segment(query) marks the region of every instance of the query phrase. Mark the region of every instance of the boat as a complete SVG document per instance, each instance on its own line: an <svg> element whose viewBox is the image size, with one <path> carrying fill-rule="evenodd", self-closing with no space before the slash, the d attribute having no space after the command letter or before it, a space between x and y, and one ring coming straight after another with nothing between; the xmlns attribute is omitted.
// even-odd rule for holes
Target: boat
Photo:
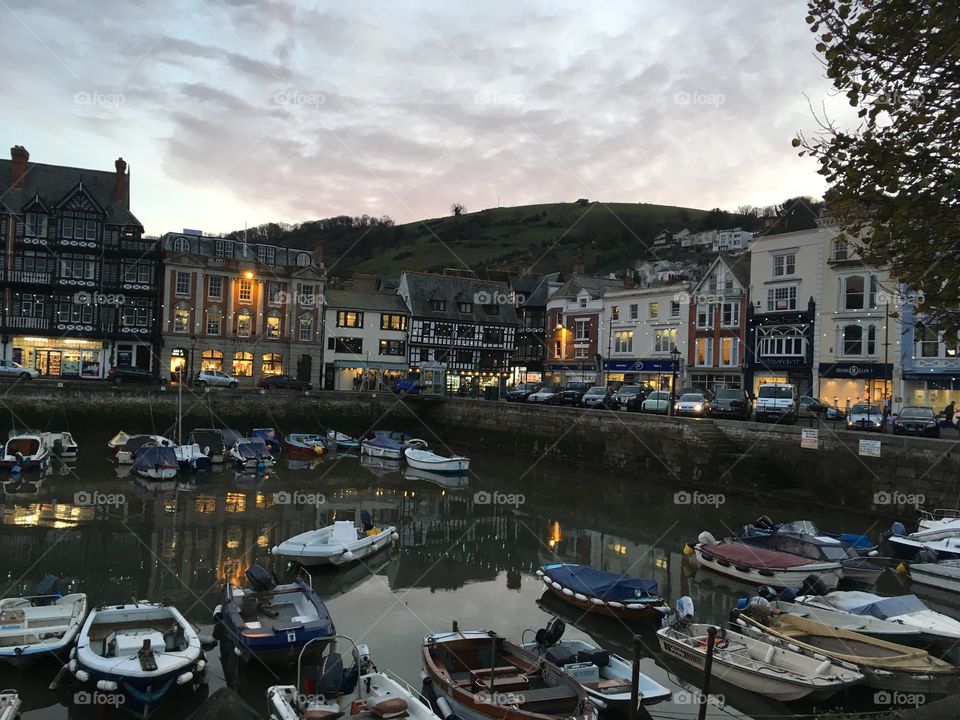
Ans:
<svg viewBox="0 0 960 720"><path fill-rule="evenodd" d="M66 431L59 432L42 432L41 437L46 445L58 457L63 460L67 460L74 459L78 457L79 448L71 433Z"/></svg>
<svg viewBox="0 0 960 720"><path fill-rule="evenodd" d="M282 444L273 428L253 428L250 437L262 439L273 455L277 455L281 453L282 449Z"/></svg>
<svg viewBox="0 0 960 720"><path fill-rule="evenodd" d="M601 649L584 640L562 640L566 624L559 618L553 617L546 627L536 631L536 641L523 643L523 647L557 666L578 680L591 698L602 708L629 712L632 683L633 663L620 656ZM672 692L642 673L639 673L638 700L642 705L652 705L669 698Z"/></svg>
<svg viewBox="0 0 960 720"><path fill-rule="evenodd" d="M834 662L826 658L814 659L787 647L777 647L746 635L729 635L725 629L716 626L692 622L692 603L688 597L678 599L678 613L668 625L657 631L659 645L665 653L699 670L705 667L711 628L715 631L712 658L714 676L722 681L778 701L809 700L823 700L850 686L863 680L863 675L849 665ZM681 609L685 604L689 611Z"/></svg>
<svg viewBox="0 0 960 720"><path fill-rule="evenodd" d="M954 592L960 594L960 558L935 562L913 563L909 564L909 576L912 582Z"/></svg>
<svg viewBox="0 0 960 720"><path fill-rule="evenodd" d="M277 584L272 574L262 566L253 565L246 572L248 587L239 587L227 582L222 589L221 602L214 611L214 621L218 623L217 632L232 642L236 654L244 663L254 659L268 666L284 666L295 662L309 642L317 659L325 647L325 642L312 642L330 638L335 632L333 621L324 603L307 581L300 577L288 584Z"/></svg>
<svg viewBox="0 0 960 720"><path fill-rule="evenodd" d="M923 641L934 645L951 647L960 642L960 622L946 615L932 610L915 595L905 595L893 597L883 597L872 593L852 591L830 593L824 596L809 595L797 597L795 601L801 605L834 610L857 617L863 616L875 618L901 624L921 632Z"/></svg>
<svg viewBox="0 0 960 720"><path fill-rule="evenodd" d="M207 455L203 453L198 444L195 443L191 444L178 445L174 449L179 466L182 471L196 471L209 470L213 467L211 460Z"/></svg>
<svg viewBox="0 0 960 720"><path fill-rule="evenodd" d="M360 512L362 527L358 528L352 520L336 521L331 525L302 533L282 542L270 550L271 554L308 566L319 565L343 565L358 561L386 547L400 536L394 526L375 527L368 511L364 510Z"/></svg>
<svg viewBox="0 0 960 720"><path fill-rule="evenodd" d="M407 465L412 468L437 473L459 475L465 473L469 468L470 459L464 456L458 456L444 457L424 448L404 447L404 454Z"/></svg>
<svg viewBox="0 0 960 720"><path fill-rule="evenodd" d="M4 447L3 455L0 459L0 468L8 470L12 473L17 473L45 469L50 462L50 449L43 440L42 434L24 432L10 436Z"/></svg>
<svg viewBox="0 0 960 720"><path fill-rule="evenodd" d="M148 444L140 448L136 453L133 468L134 473L144 478L152 480L169 480L177 476L179 469L179 463L175 448L171 446L159 446Z"/></svg>
<svg viewBox="0 0 960 720"><path fill-rule="evenodd" d="M925 650L889 642L862 634L830 626L812 619L787 613L773 614L771 608L752 601L747 610L742 612L734 611L731 621L745 634L777 647L788 647L815 659L824 657L855 667L864 677L864 684L876 689L909 693L946 694L960 688L960 669L932 656Z"/></svg>
<svg viewBox="0 0 960 720"><path fill-rule="evenodd" d="M955 519L943 518L941 521L926 529L922 529L910 534L906 534L904 526L900 523L894 523L891 529L891 535L888 539L893 554L898 558L906 560L913 560L917 553L925 549L933 550L939 560L960 559L960 518Z"/></svg>
<svg viewBox="0 0 960 720"><path fill-rule="evenodd" d="M335 446L337 449L346 450L354 450L360 448L360 441L344 433L339 432L332 429L327 430L325 438L327 447Z"/></svg>
<svg viewBox="0 0 960 720"><path fill-rule="evenodd" d="M393 431L374 431L373 436L362 439L360 446L362 454L374 457L397 459L403 459L403 450L407 447L418 447L426 449L427 445L425 441L413 438L405 433Z"/></svg>
<svg viewBox="0 0 960 720"><path fill-rule="evenodd" d="M136 601L132 603L99 607L90 612L79 634L76 647L68 667L75 677L85 688L103 694L115 693L124 701L115 703L124 710L142 718L149 717L167 697L179 688L196 690L205 680L206 659L197 632L175 607Z"/></svg>
<svg viewBox="0 0 960 720"><path fill-rule="evenodd" d="M636 578L616 573L597 570L584 565L559 563L542 566L536 571L548 589L561 599L587 612L615 617L631 622L657 626L670 609L661 597L655 580Z"/></svg>
<svg viewBox="0 0 960 720"><path fill-rule="evenodd" d="M461 489L469 486L469 477L466 472L458 474L451 474L429 470L419 469L411 467L407 467L404 471L404 478L411 480L422 480L436 484L446 489ZM396 470L400 469L398 464Z"/></svg>
<svg viewBox="0 0 960 720"><path fill-rule="evenodd" d="M918 510L920 517L918 524L918 531L937 529L949 523L960 520L960 508L938 508L931 511L923 510Z"/></svg>
<svg viewBox="0 0 960 720"><path fill-rule="evenodd" d="M22 703L16 690L10 689L0 691L0 720L17 720L20 716Z"/></svg>
<svg viewBox="0 0 960 720"><path fill-rule="evenodd" d="M870 616L861 616L835 610L795 603L780 599L770 601L776 610L816 621L832 627L859 633L890 642L915 646L921 643L921 634L919 630L899 623ZM748 598L741 598L740 603L745 608Z"/></svg>
<svg viewBox="0 0 960 720"><path fill-rule="evenodd" d="M273 467L275 460L266 443L260 438L241 438L228 450L228 455L233 463L242 468L255 469L259 472Z"/></svg>
<svg viewBox="0 0 960 720"><path fill-rule="evenodd" d="M541 658L536 654L492 632L484 631L459 631L455 625L452 632L429 635L423 640L422 661L424 674L440 703L445 703L459 720L542 720L546 718L562 718L570 720L595 720L597 711L582 685L574 677Z"/></svg>
<svg viewBox="0 0 960 720"><path fill-rule="evenodd" d="M359 645L345 636L338 635L318 665L303 679L299 662L296 685L275 685L267 689L268 716L273 720L318 720L322 718L349 718L385 720L402 717L414 720L438 720L429 703L423 695L401 679L385 670L380 672L370 659L368 647ZM342 656L335 650L338 639L351 642L353 662L350 667L344 667Z"/></svg>
<svg viewBox="0 0 960 720"><path fill-rule="evenodd" d="M145 434L140 433L129 435L122 430L108 442L108 448L115 450L115 462L120 465L130 465L134 464L137 454L142 448L148 445L173 448L177 445L171 440L161 435Z"/></svg>
<svg viewBox="0 0 960 720"><path fill-rule="evenodd" d="M24 667L51 655L62 657L73 643L87 614L87 599L84 593L72 593L61 597L54 583L48 587L53 592L45 592L32 596L4 598L0 602L0 661L15 666Z"/></svg>
<svg viewBox="0 0 960 720"><path fill-rule="evenodd" d="M767 585L781 589L801 586L809 576L814 575L821 581L825 590L835 590L842 575L842 564L838 561L816 561L796 554L756 547L739 542L717 542L709 532L702 532L693 550L701 567L749 584Z"/></svg>
<svg viewBox="0 0 960 720"><path fill-rule="evenodd" d="M318 434L308 433L292 433L287 436L287 444L289 449L293 452L304 452L321 455L325 449L325 441L324 437Z"/></svg>
<svg viewBox="0 0 960 720"><path fill-rule="evenodd" d="M230 448L225 446L224 438L220 430L216 429L202 428L191 430L188 439L188 444L192 445L196 445L200 448L202 453L210 458L212 464L222 464L225 459L225 451Z"/></svg>
<svg viewBox="0 0 960 720"><path fill-rule="evenodd" d="M868 556L876 554L878 546L871 538L864 533L835 533L819 531L811 521L797 521L789 523L775 523L767 516L762 516L754 522L744 525L738 537L745 537L768 536L785 527L791 526L795 527L804 526L808 529L808 534L839 540L844 546L852 548L856 553L862 556ZM809 532L810 528L814 532Z"/></svg>

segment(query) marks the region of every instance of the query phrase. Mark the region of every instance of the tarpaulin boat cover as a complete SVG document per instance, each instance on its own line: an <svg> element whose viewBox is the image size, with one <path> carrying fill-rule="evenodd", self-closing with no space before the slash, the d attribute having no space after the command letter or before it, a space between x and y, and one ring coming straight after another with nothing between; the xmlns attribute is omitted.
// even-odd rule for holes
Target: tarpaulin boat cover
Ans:
<svg viewBox="0 0 960 720"><path fill-rule="evenodd" d="M235 448L239 454L244 459L251 459L266 458L270 457L270 452L266 445L262 439L257 438L255 439L246 439L236 444Z"/></svg>
<svg viewBox="0 0 960 720"><path fill-rule="evenodd" d="M849 608L850 613L869 616L884 620L892 619L903 615L930 610L915 594L894 597L882 598L862 606Z"/></svg>
<svg viewBox="0 0 960 720"><path fill-rule="evenodd" d="M703 555L726 561L735 564L758 568L779 569L786 569L814 563L811 559L788 553L771 550L756 546L737 543L722 543L715 545L699 545L700 549Z"/></svg>
<svg viewBox="0 0 960 720"><path fill-rule="evenodd" d="M222 429L220 433L225 448L228 449L232 448L239 440L243 439L242 433L238 431L229 429Z"/></svg>
<svg viewBox="0 0 960 720"><path fill-rule="evenodd" d="M197 444L201 449L208 448L212 454L219 454L223 452L224 448L224 438L219 430L209 429L194 429L190 436L193 442Z"/></svg>
<svg viewBox="0 0 960 720"><path fill-rule="evenodd" d="M177 468L179 464L176 454L175 449L171 447L148 446L140 450L137 454L135 462L135 466L139 468L145 468L168 467Z"/></svg>
<svg viewBox="0 0 960 720"><path fill-rule="evenodd" d="M546 565L541 570L554 581L571 590L589 596L597 597L606 601L628 601L646 597L659 597L657 582L652 579L642 579L598 570L585 566L573 564Z"/></svg>

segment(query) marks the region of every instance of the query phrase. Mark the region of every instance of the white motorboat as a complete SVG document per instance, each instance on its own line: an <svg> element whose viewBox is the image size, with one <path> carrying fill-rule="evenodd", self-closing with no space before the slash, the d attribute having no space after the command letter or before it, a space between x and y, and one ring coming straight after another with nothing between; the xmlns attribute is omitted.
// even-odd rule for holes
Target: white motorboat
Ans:
<svg viewBox="0 0 960 720"><path fill-rule="evenodd" d="M341 450L353 450L358 449L360 445L360 441L344 433L331 429L326 431L326 443L327 447L334 446Z"/></svg>
<svg viewBox="0 0 960 720"><path fill-rule="evenodd" d="M960 594L960 558L929 563L912 563L909 567L909 575L912 582Z"/></svg>
<svg viewBox="0 0 960 720"><path fill-rule="evenodd" d="M870 616L853 615L846 612L778 600L772 602L776 609L800 617L809 619L836 628L858 633L890 642L912 645L919 643L922 634L919 630L891 620L885 620Z"/></svg>
<svg viewBox="0 0 960 720"><path fill-rule="evenodd" d="M276 461L265 441L261 438L248 438L240 438L230 449L228 453L229 457L237 466L248 469L265 470L273 467Z"/></svg>
<svg viewBox="0 0 960 720"><path fill-rule="evenodd" d="M0 691L0 720L17 720L20 716L22 703L16 690L10 689Z"/></svg>
<svg viewBox="0 0 960 720"><path fill-rule="evenodd" d="M945 517L926 529L921 529L914 533L906 534L901 523L894 523L891 536L888 541L893 552L896 557L907 560L913 560L918 553L926 549L934 551L939 559L960 559L960 518L951 518Z"/></svg>
<svg viewBox="0 0 960 720"><path fill-rule="evenodd" d="M48 465L50 458L50 449L44 441L40 433L23 432L11 436L5 444L2 458L0 458L0 467L15 473L44 469Z"/></svg>
<svg viewBox="0 0 960 720"><path fill-rule="evenodd" d="M55 455L64 460L75 459L78 455L79 448L70 432L63 431L61 432L42 432L41 436L44 442L52 451Z"/></svg>
<svg viewBox="0 0 960 720"><path fill-rule="evenodd" d="M203 452L197 443L191 444L179 445L174 448L175 454L181 470L187 471L210 470L212 465L211 459Z"/></svg>
<svg viewBox="0 0 960 720"><path fill-rule="evenodd" d="M137 434L129 435L121 431L108 442L108 448L115 450L115 462L120 465L131 465L135 463L137 452L142 448L149 445L174 448L176 444L171 440L163 436L148 434Z"/></svg>
<svg viewBox="0 0 960 720"><path fill-rule="evenodd" d="M42 595L1 599L0 604L0 661L16 666L26 666L41 659L50 654L60 655L73 643L87 614L87 599L84 593L73 593L61 597L57 595Z"/></svg>
<svg viewBox="0 0 960 720"><path fill-rule="evenodd" d="M404 454L407 465L411 468L435 473L461 475L469 469L470 459L464 456L458 456L444 457L424 448L404 447Z"/></svg>
<svg viewBox="0 0 960 720"><path fill-rule="evenodd" d="M921 517L918 523L918 531L930 530L934 530L956 521L960 521L960 508L938 508L931 511L923 510L919 511Z"/></svg>
<svg viewBox="0 0 960 720"><path fill-rule="evenodd" d="M123 697L123 709L138 716L149 717L166 696L181 685L195 689L205 680L206 661L198 635L192 626L175 607L141 602L96 608L90 612L79 634L77 644L68 667L78 681L86 687L102 693L115 693Z"/></svg>
<svg viewBox="0 0 960 720"><path fill-rule="evenodd" d="M303 565L343 565L360 560L382 549L399 537L395 526L374 527L366 510L361 515L364 527L358 528L353 521L335 521L332 525L302 533L284 541L271 549L271 554L295 561Z"/></svg>

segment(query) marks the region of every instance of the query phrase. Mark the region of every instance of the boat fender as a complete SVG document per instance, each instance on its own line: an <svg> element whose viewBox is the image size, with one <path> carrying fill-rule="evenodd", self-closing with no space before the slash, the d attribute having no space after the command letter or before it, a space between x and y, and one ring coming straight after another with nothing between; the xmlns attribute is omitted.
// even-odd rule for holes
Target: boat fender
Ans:
<svg viewBox="0 0 960 720"><path fill-rule="evenodd" d="M688 557L689 557L695 554L695 549L691 543L685 543L683 550L683 554Z"/></svg>
<svg viewBox="0 0 960 720"><path fill-rule="evenodd" d="M777 592L773 588L768 585L761 585L757 590L757 595L771 602L777 599Z"/></svg>
<svg viewBox="0 0 960 720"><path fill-rule="evenodd" d="M779 599L786 602L794 602L796 598L800 595L802 589L795 587L788 587L783 590L779 595Z"/></svg>
<svg viewBox="0 0 960 720"><path fill-rule="evenodd" d="M70 650L69 657L73 660L76 656L76 648L75 646Z"/></svg>
<svg viewBox="0 0 960 720"><path fill-rule="evenodd" d="M573 591L568 588L562 588L562 593L567 596L572 596L574 595Z"/></svg>
<svg viewBox="0 0 960 720"><path fill-rule="evenodd" d="M576 600L583 602L587 602L587 597L584 595L580 593L576 593L574 596Z"/></svg>
<svg viewBox="0 0 960 720"><path fill-rule="evenodd" d="M553 584L550 578L546 576L545 576L541 578L544 583L545 584L549 586Z"/></svg>
<svg viewBox="0 0 960 720"><path fill-rule="evenodd" d="M105 680L101 680L97 682L97 689L106 692L111 692L117 690L118 685L115 681Z"/></svg>
<svg viewBox="0 0 960 720"><path fill-rule="evenodd" d="M234 651L236 655L237 656L242 658L242 652L240 648L235 646Z"/></svg>
<svg viewBox="0 0 960 720"><path fill-rule="evenodd" d="M183 685L193 680L194 673L189 671L182 674L177 677L176 681L178 685Z"/></svg>
<svg viewBox="0 0 960 720"><path fill-rule="evenodd" d="M221 621L222 617L222 605L218 604L215 608L213 614L213 621L217 622Z"/></svg>
<svg viewBox="0 0 960 720"><path fill-rule="evenodd" d="M938 556L937 551L930 548L924 547L918 551L913 560L914 563L934 563L938 561Z"/></svg>
<svg viewBox="0 0 960 720"><path fill-rule="evenodd" d="M765 655L764 660L765 664L771 664L775 656L776 650L775 646L770 645Z"/></svg>
<svg viewBox="0 0 960 720"><path fill-rule="evenodd" d="M452 710L452 709L445 697L439 696L436 697L436 704L440 717L444 720L454 720L456 717Z"/></svg>
<svg viewBox="0 0 960 720"><path fill-rule="evenodd" d="M718 544L715 538L710 532L705 531L698 534L698 543L702 545L714 545Z"/></svg>
<svg viewBox="0 0 960 720"><path fill-rule="evenodd" d="M604 601L598 598L590 598L590 602L595 605L599 606L603 606L605 604Z"/></svg>
<svg viewBox="0 0 960 720"><path fill-rule="evenodd" d="M202 659L197 662L195 667L197 672L199 672L203 670L206 666L206 661Z"/></svg>
<svg viewBox="0 0 960 720"><path fill-rule="evenodd" d="M74 674L77 679L82 682L87 682L89 679L89 673L86 671L81 669L77 669Z"/></svg>
<svg viewBox="0 0 960 720"><path fill-rule="evenodd" d="M399 540L399 533L395 531L391 534L391 540L395 541Z"/></svg>
<svg viewBox="0 0 960 720"><path fill-rule="evenodd" d="M345 561L352 561L356 556L349 550L344 549L341 557Z"/></svg>
<svg viewBox="0 0 960 720"><path fill-rule="evenodd" d="M540 578L544 577L545 573L541 570L539 568L536 572L537 576L542 577Z"/></svg>
<svg viewBox="0 0 960 720"><path fill-rule="evenodd" d="M799 653L803 653L800 647L796 645L791 643L787 643L786 646L787 649L793 652Z"/></svg>
<svg viewBox="0 0 960 720"><path fill-rule="evenodd" d="M608 606L612 608L619 609L623 609L624 605L621 603L613 601L609 602L608 601Z"/></svg>
<svg viewBox="0 0 960 720"><path fill-rule="evenodd" d="M563 587L558 583L552 580L551 585L555 590L556 590L560 591Z"/></svg>
<svg viewBox="0 0 960 720"><path fill-rule="evenodd" d="M828 659L823 661L820 665L819 664L813 673L817 676L821 676L826 674L830 670L832 666L832 662Z"/></svg>

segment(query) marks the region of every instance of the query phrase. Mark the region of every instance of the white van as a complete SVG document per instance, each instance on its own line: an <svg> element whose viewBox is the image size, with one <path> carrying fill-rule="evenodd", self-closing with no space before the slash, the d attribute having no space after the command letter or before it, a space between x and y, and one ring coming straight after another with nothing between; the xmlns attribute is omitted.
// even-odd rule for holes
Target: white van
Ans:
<svg viewBox="0 0 960 720"><path fill-rule="evenodd" d="M766 383L759 386L755 407L755 416L757 422L770 421L781 421L792 422L796 420L798 408L796 387L792 384L784 383Z"/></svg>

